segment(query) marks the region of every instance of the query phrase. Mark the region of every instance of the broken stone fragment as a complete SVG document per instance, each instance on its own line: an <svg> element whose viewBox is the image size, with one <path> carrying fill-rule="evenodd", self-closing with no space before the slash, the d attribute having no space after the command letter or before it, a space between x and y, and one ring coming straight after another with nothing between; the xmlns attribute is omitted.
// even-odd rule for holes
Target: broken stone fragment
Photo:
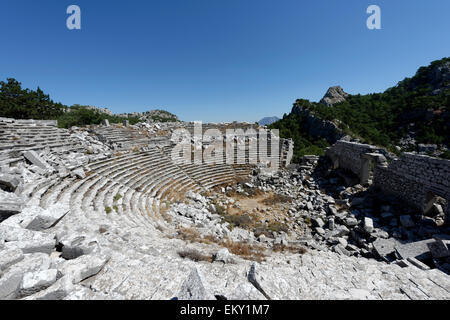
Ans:
<svg viewBox="0 0 450 320"><path fill-rule="evenodd" d="M0 299L14 299L18 297L20 286L22 282L23 275L28 272L39 271L48 269L50 265L50 259L47 255L40 253L34 254L28 254L24 255L23 259L10 266L3 274L0 279Z"/></svg>
<svg viewBox="0 0 450 320"><path fill-rule="evenodd" d="M254 262L253 262L250 267L250 269L247 277L250 283L263 295L269 300L272 298L265 292L266 291L262 288L260 276L257 271L257 264Z"/></svg>
<svg viewBox="0 0 450 320"><path fill-rule="evenodd" d="M54 269L49 269L41 271L33 272L29 272L24 274L19 292L19 296L26 296L30 295L47 288L56 282L58 270Z"/></svg>
<svg viewBox="0 0 450 320"><path fill-rule="evenodd" d="M338 213L338 212L335 206L331 205L329 205L328 208L328 212L332 215L337 215Z"/></svg>
<svg viewBox="0 0 450 320"><path fill-rule="evenodd" d="M44 209L38 206L27 207L18 215L23 219L20 225L25 228L31 230L35 231L39 231L47 229L57 224L70 210L66 205L56 204L46 209Z"/></svg>
<svg viewBox="0 0 450 320"><path fill-rule="evenodd" d="M373 243L373 247L375 251L379 256L379 257L384 259L387 261L391 260L389 258L388 260L388 255L392 254L395 250L396 241L393 239L389 239L377 238Z"/></svg>
<svg viewBox="0 0 450 320"><path fill-rule="evenodd" d="M34 165L44 170L48 169L49 166L46 161L41 158L34 150L30 150L23 153L23 156Z"/></svg>
<svg viewBox="0 0 450 320"><path fill-rule="evenodd" d="M73 279L69 276L64 276L61 278L48 288L34 294L23 299L26 300L62 300L77 287L73 283Z"/></svg>
<svg viewBox="0 0 450 320"><path fill-rule="evenodd" d="M334 218L330 218L328 221L328 229L333 230L334 230L335 226L335 222Z"/></svg>
<svg viewBox="0 0 450 320"><path fill-rule="evenodd" d="M347 256L351 256L351 253L347 250L346 249L342 244L338 244L333 247L333 248L336 253Z"/></svg>
<svg viewBox="0 0 450 320"><path fill-rule="evenodd" d="M0 271L5 270L12 265L24 259L24 255L21 249L8 249L0 252Z"/></svg>
<svg viewBox="0 0 450 320"><path fill-rule="evenodd" d="M407 260L409 262L416 267L422 270L428 270L431 268L417 259L413 257L408 257Z"/></svg>
<svg viewBox="0 0 450 320"><path fill-rule="evenodd" d="M441 239L437 239L433 242L427 243L429 249L433 258L445 258L450 256L450 252L449 249L445 243Z"/></svg>
<svg viewBox="0 0 450 320"><path fill-rule="evenodd" d="M17 271L13 272L9 272L3 275L0 279L0 300L9 300L14 299L17 297L23 275L20 271Z"/></svg>
<svg viewBox="0 0 450 320"><path fill-rule="evenodd" d="M72 177L76 177L82 179L83 179L87 176L86 175L83 169L81 168L77 168L79 169L76 169L72 171L71 170L71 175Z"/></svg>
<svg viewBox="0 0 450 320"><path fill-rule="evenodd" d="M441 205L436 203L434 203L431 210L435 215L444 215L444 211Z"/></svg>
<svg viewBox="0 0 450 320"><path fill-rule="evenodd" d="M0 237L4 238L6 242L4 247L8 248L21 249L25 253L30 253L41 252L49 254L53 251L56 243L55 235L50 233L46 233L24 229L19 227L8 226L0 224Z"/></svg>
<svg viewBox="0 0 450 320"><path fill-rule="evenodd" d="M2 185L6 187L12 192L14 192L20 183L20 182L19 178L13 175L9 174L4 174L0 173L0 185Z"/></svg>
<svg viewBox="0 0 450 320"><path fill-rule="evenodd" d="M419 241L403 244L398 243L395 247L396 252L402 259L406 259L410 257L413 257L419 260L425 260L431 258L431 254L429 250L428 244L434 242L434 239L425 240Z"/></svg>
<svg viewBox="0 0 450 320"><path fill-rule="evenodd" d="M78 257L83 255L92 253L99 250L99 247L97 239L88 237L84 235L71 235L61 239L59 242L62 247L62 258L69 260L78 258Z"/></svg>
<svg viewBox="0 0 450 320"><path fill-rule="evenodd" d="M322 236L325 235L325 231L324 229L320 227L316 227L315 230L318 234Z"/></svg>
<svg viewBox="0 0 450 320"><path fill-rule="evenodd" d="M337 238L337 240L338 244L339 244L344 248L346 248L348 244L348 241L344 238Z"/></svg>
<svg viewBox="0 0 450 320"><path fill-rule="evenodd" d="M0 222L1 222L11 216L17 214L21 212L24 204L23 200L16 195L16 194L4 191L0 189Z"/></svg>
<svg viewBox="0 0 450 320"><path fill-rule="evenodd" d="M214 261L226 263L231 263L233 262L233 258L231 253L225 248L224 248L220 250L214 255Z"/></svg>
<svg viewBox="0 0 450 320"><path fill-rule="evenodd" d="M54 250L55 246L56 240L52 238L36 240L21 241L17 241L9 242L4 246L11 249L21 249L24 254L35 253L41 253L50 254Z"/></svg>
<svg viewBox="0 0 450 320"><path fill-rule="evenodd" d="M364 230L368 233L372 233L374 229L373 222L374 221L370 218L366 217L364 219Z"/></svg>
<svg viewBox="0 0 450 320"><path fill-rule="evenodd" d="M177 297L180 300L213 300L214 296L205 288L205 281L203 277L199 272L198 267L194 267L186 279L183 283Z"/></svg>
<svg viewBox="0 0 450 320"><path fill-rule="evenodd" d="M325 224L321 218L317 217L318 218L313 218L311 219L313 223L313 225L318 227L322 228Z"/></svg>
<svg viewBox="0 0 450 320"><path fill-rule="evenodd" d="M63 276L67 275L70 276L74 284L82 281L85 279L95 275L102 270L105 264L109 261L110 257L101 255L100 256L90 255L84 255L72 260L68 260L61 265L61 269L59 270Z"/></svg>
<svg viewBox="0 0 450 320"><path fill-rule="evenodd" d="M247 282L238 285L228 298L230 299L228 300L266 300L266 297L254 287L254 286Z"/></svg>
<svg viewBox="0 0 450 320"><path fill-rule="evenodd" d="M351 217L347 217L344 221L345 225L348 227L353 227L357 225L358 225L358 220L355 218Z"/></svg>
<svg viewBox="0 0 450 320"><path fill-rule="evenodd" d="M339 237L347 235L351 232L350 231L346 226L342 225L337 225L333 231L332 230L331 236L335 237Z"/></svg>

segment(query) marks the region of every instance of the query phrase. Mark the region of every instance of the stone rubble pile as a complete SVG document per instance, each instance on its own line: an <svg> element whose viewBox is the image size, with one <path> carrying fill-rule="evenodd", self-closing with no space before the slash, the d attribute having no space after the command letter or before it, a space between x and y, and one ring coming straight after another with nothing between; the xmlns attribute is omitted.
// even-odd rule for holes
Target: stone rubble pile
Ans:
<svg viewBox="0 0 450 320"><path fill-rule="evenodd" d="M56 224L68 213L69 209L61 206L56 206L46 210L39 207L26 207L20 214L14 215L0 223L0 299L60 299L75 291L83 291L87 289L79 283L98 273L109 260L109 255L98 248L96 239L89 239L81 235L64 235L55 233L50 229Z"/></svg>
<svg viewBox="0 0 450 320"><path fill-rule="evenodd" d="M426 217L414 208L409 208L395 198L381 197L376 193L360 185L349 187L342 186L339 182L343 182L339 176L324 177L325 166L321 169L317 158L311 157L304 159L304 163L290 172L279 173L279 177L268 179L256 177L255 185L261 185L263 190L273 189L298 199L293 202L289 212L299 225L306 224L311 225L314 243L306 240L305 244L313 248L322 248L327 247L342 255L351 256L360 256L379 259L390 262L396 262L404 266L404 260L411 259L421 260L424 268L438 268L445 272L450 274L450 257L447 253L450 239L448 226L444 225L445 214L440 204L435 203ZM438 246L442 248L438 253L430 248ZM409 250L410 254L403 254L405 245Z"/></svg>

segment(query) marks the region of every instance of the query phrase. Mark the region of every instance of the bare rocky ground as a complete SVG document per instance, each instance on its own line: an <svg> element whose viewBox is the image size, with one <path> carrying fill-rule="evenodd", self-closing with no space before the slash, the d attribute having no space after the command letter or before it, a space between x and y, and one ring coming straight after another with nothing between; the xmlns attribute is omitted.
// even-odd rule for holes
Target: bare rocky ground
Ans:
<svg viewBox="0 0 450 320"><path fill-rule="evenodd" d="M448 275L448 231L438 204L430 217L422 216L393 199L381 198L371 190L361 186L346 187L341 177L329 171L326 163L314 157L306 158L303 164L271 174L266 174L257 168L238 176L235 168L210 169L171 166L166 160L164 150L136 145L120 145L124 128L96 134L81 127L70 131L56 130L63 141L71 143L60 150L53 146L39 150L27 149L26 144L12 151L10 146L2 148L0 205L0 299L7 299L356 299L450 299L450 281ZM163 124L144 124L131 128L135 141L145 141L159 131L170 132L171 127Z"/></svg>

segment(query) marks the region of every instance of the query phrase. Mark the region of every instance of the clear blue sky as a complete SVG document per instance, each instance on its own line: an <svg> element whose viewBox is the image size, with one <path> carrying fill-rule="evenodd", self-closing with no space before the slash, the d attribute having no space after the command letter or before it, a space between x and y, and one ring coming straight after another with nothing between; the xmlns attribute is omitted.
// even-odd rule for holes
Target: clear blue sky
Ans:
<svg viewBox="0 0 450 320"><path fill-rule="evenodd" d="M450 0L369 0L318 0L312 1L290 0L149 0L142 1L58 0L2 0L0 4L0 26L2 31L0 57L0 80L13 76L26 87L34 89L39 86L55 100L70 105L78 103L110 108L115 113L138 111L161 107L176 114L183 120L222 121L240 120L255 121L265 116L282 115L289 112L296 98L306 98L318 102L330 85L341 85L348 93L366 93L383 91L407 76L412 76L418 67L450 55ZM80 5L82 13L82 30L71 31L66 28L66 8L72 4ZM382 15L382 30L367 30L366 25L366 8L371 4L380 5Z"/></svg>

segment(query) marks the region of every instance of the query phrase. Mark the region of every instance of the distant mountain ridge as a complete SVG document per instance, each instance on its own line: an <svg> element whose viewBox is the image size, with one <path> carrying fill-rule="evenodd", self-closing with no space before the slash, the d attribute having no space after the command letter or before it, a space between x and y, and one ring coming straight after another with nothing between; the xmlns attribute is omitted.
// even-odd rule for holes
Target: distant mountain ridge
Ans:
<svg viewBox="0 0 450 320"><path fill-rule="evenodd" d="M275 116L271 116L273 117L265 117L258 121L258 124L262 126L266 126L271 124L281 119Z"/></svg>

